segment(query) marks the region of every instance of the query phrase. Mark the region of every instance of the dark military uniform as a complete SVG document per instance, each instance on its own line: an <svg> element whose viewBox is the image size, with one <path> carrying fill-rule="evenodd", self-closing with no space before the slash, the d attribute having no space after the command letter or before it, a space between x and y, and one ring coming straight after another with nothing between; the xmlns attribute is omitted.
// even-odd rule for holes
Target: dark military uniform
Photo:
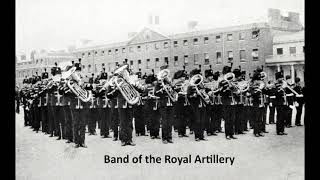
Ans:
<svg viewBox="0 0 320 180"><path fill-rule="evenodd" d="M57 116L55 116L56 108L56 97L57 87L55 86L53 86L52 89L48 90L48 99L49 97L48 106L48 125L50 137L57 136L59 136L59 129L56 129L59 121L57 118L59 117Z"/></svg>
<svg viewBox="0 0 320 180"><path fill-rule="evenodd" d="M180 70L175 73L173 78L177 81L176 86L175 84L176 88L175 90L178 94L178 99L176 103L174 103L175 114L176 124L178 132L179 137L187 137L186 132L187 121L186 120L184 108L185 108L185 101L187 97L187 94L182 94L187 92L178 93L182 90L181 89L182 86L185 82L186 73L185 70Z"/></svg>
<svg viewBox="0 0 320 180"><path fill-rule="evenodd" d="M60 85L59 85L54 93L53 101L52 104L54 107L54 118L55 130L59 141L61 138L65 139L65 135L64 131L65 127L65 118L64 109L67 104L64 103L66 103L65 99L63 102L63 95L59 89L60 89Z"/></svg>
<svg viewBox="0 0 320 180"><path fill-rule="evenodd" d="M234 104L235 110L235 115L234 126L235 134L244 134L244 124L243 126L245 116L244 101L244 92L238 91L237 91L233 94L235 105ZM236 83L236 84L242 81L241 73L240 69L234 69L233 72L235 76L236 79L234 83Z"/></svg>
<svg viewBox="0 0 320 180"><path fill-rule="evenodd" d="M67 139L67 143L74 142L73 131L72 125L73 121L73 116L72 116L70 107L71 99L74 96L70 89L68 88L66 84L62 84L59 89L59 93L63 95L61 101L62 108L64 120L64 129L63 127L64 135L65 139Z"/></svg>
<svg viewBox="0 0 320 180"><path fill-rule="evenodd" d="M29 93L27 88L23 88L21 91L21 95L22 101L24 112L24 124L25 126L29 126L30 124L29 104L28 99Z"/></svg>
<svg viewBox="0 0 320 180"><path fill-rule="evenodd" d="M118 92L116 97L118 108L119 121L120 125L120 130L119 139L121 140L122 144L122 145L127 144L131 144L132 142L132 136L133 124L132 126L133 115L132 106L129 104L127 102L124 98L120 92Z"/></svg>
<svg viewBox="0 0 320 180"><path fill-rule="evenodd" d="M146 135L145 124L145 117L143 113L145 111L143 111L145 104L145 103L141 98L138 103L133 106L133 115L135 123L135 127L136 135L139 136L141 135L144 136Z"/></svg>
<svg viewBox="0 0 320 180"><path fill-rule="evenodd" d="M15 93L16 107L16 113L18 113L19 115L20 111L20 93L19 89L16 89Z"/></svg>
<svg viewBox="0 0 320 180"><path fill-rule="evenodd" d="M206 118L206 107L207 105L197 92L195 87L191 86L188 86L187 92L188 100L189 100L192 111L192 116L194 120L194 127L195 140L197 141L202 140L206 140L204 137L205 124ZM195 69L190 72L190 77L191 77L197 74L200 74L200 70ZM201 89L204 87L199 87L197 88Z"/></svg>
<svg viewBox="0 0 320 180"><path fill-rule="evenodd" d="M107 138L109 137L110 121L111 117L110 110L110 105L109 100L106 95L106 92L104 91L98 92L100 91L96 91L96 95L95 93L97 104L96 102L99 117L100 119L100 136Z"/></svg>
<svg viewBox="0 0 320 180"><path fill-rule="evenodd" d="M304 102L304 96L303 98L304 93L303 90L304 92L304 87L302 87L299 85L301 84L296 84L294 88L292 89L294 90L299 94L303 96L301 97L296 96L296 100L297 104L296 109L297 111L295 121L295 125L297 126L301 126L301 120L302 110ZM300 78L298 82L295 82L298 83L300 80Z"/></svg>
<svg viewBox="0 0 320 180"><path fill-rule="evenodd" d="M277 72L275 76L276 76L277 81L275 84L277 89L275 95L276 97L275 104L274 104L276 108L277 114L276 130L278 135L286 135L286 133L284 133L285 127L285 121L287 114L287 108L288 104L286 95L285 91L286 90L282 88L283 82L282 81L283 76L281 72Z"/></svg>
<svg viewBox="0 0 320 180"><path fill-rule="evenodd" d="M114 141L118 140L119 136L119 132L118 128L119 124L118 104L117 98L118 93L120 93L119 91L115 91L111 88L109 87L107 91L107 97L110 101L110 112L111 122L111 126L113 133Z"/></svg>
<svg viewBox="0 0 320 180"><path fill-rule="evenodd" d="M262 133L263 125L263 120L262 115L263 117L263 112L264 104L262 91L258 89L259 84L259 80L255 80L253 83L253 87L251 87L250 92L252 96L252 105L253 105L251 109L252 110L251 114L253 118L252 119L253 127L254 131L253 132L256 137L263 136L261 133Z"/></svg>
<svg viewBox="0 0 320 180"><path fill-rule="evenodd" d="M106 79L104 80L108 79L108 76L106 72L102 72L100 75L99 79L101 80L102 79Z"/></svg>
<svg viewBox="0 0 320 180"><path fill-rule="evenodd" d="M34 130L38 133L39 129L40 129L41 113L41 101L40 101L41 99L39 95L38 96L39 91L39 87L36 87L36 97L35 97L33 102L34 106L34 122L33 126Z"/></svg>
<svg viewBox="0 0 320 180"><path fill-rule="evenodd" d="M139 136L141 135L144 136L146 135L145 124L145 117L143 113L143 111L145 103L140 96L140 98L137 104L133 105L133 114L135 125L135 127L136 135ZM141 72L138 72L137 74L140 82L143 81L145 80L143 79L141 79ZM145 91L141 93L146 93Z"/></svg>
<svg viewBox="0 0 320 180"><path fill-rule="evenodd" d="M172 101L164 90L160 91L163 88L160 82L155 85L155 95L159 97L160 98L158 102L159 102L158 106L161 117L162 139L164 143L170 142L171 144L172 142L172 125L174 112L173 111L173 103Z"/></svg>
<svg viewBox="0 0 320 180"><path fill-rule="evenodd" d="M48 77L48 73L46 71L42 73L41 78L43 79L47 79Z"/></svg>
<svg viewBox="0 0 320 180"><path fill-rule="evenodd" d="M145 119L147 122L147 128L150 132L150 135L151 139L159 138L160 124L160 115L158 107L158 98L154 97L145 96L145 100L144 111ZM156 78L152 75L153 76L148 76L146 79L147 86L146 90L147 94L149 91L154 91L154 88L156 88L152 85L155 80L156 82Z"/></svg>
<svg viewBox="0 0 320 180"><path fill-rule="evenodd" d="M85 118L82 111L84 108L84 103L77 97L72 95L70 103L70 108L72 116L73 124L73 130L74 142L76 145L76 147L83 146L84 146L85 142L85 130L86 126L85 122Z"/></svg>
<svg viewBox="0 0 320 180"><path fill-rule="evenodd" d="M228 88L223 90L220 93L222 97L221 97L223 116L223 118L225 122L224 125L225 129L225 133L227 140L230 136L230 138L235 138L233 137L234 133L234 127L235 121L234 123L235 117L235 108L234 104L233 93L231 89ZM223 83L223 80L222 82L219 83ZM222 84L221 86L223 86Z"/></svg>
<svg viewBox="0 0 320 180"><path fill-rule="evenodd" d="M87 103L91 104L89 106L89 117L88 121L89 121L88 125L89 135L96 135L96 125L99 117L97 106L97 100L96 100L97 98L95 97L95 93L92 93L92 96L89 102Z"/></svg>
<svg viewBox="0 0 320 180"><path fill-rule="evenodd" d="M292 91L287 88L285 88L285 90L287 101L286 111L285 118L285 126L288 128L292 127L292 121L291 123L292 117L292 108L289 106L292 106L293 107L295 99L295 95ZM289 86L291 86L293 85L288 83Z"/></svg>
<svg viewBox="0 0 320 180"><path fill-rule="evenodd" d="M275 109L276 93L277 89L275 87L271 87L268 91L269 101L270 102L269 105L269 124L275 124Z"/></svg>

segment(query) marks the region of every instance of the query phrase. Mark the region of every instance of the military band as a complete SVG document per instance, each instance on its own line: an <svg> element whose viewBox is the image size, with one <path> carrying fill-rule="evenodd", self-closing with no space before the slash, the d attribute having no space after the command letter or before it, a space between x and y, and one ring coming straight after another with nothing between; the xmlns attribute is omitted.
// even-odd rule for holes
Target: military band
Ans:
<svg viewBox="0 0 320 180"><path fill-rule="evenodd" d="M81 71L81 58L78 63L71 62L65 67L58 67L57 63L51 69L51 78L45 69L40 78L37 73L31 78L26 77L23 81L24 87L20 90L16 89L17 114L21 103L24 111L24 125L29 126L36 132L41 131L51 137L55 137L59 140L66 140L66 143L75 143L75 147L87 147L85 140L86 128L90 135L97 135L97 127L102 138L111 138L113 133L113 141L120 140L122 146L135 145L132 135L134 131L136 136L148 136L152 139L161 139L164 144L173 143L173 128L176 129L179 138L188 137L187 130L194 135L194 141L207 140L205 136L216 136L222 132L222 126L227 140L236 139L238 135L245 134L252 128L254 137L264 137L263 133L268 133L266 129L267 121L267 112L269 108L269 124L276 124L277 135L286 135L285 128L291 128L292 110L295 106L297 111L295 119L295 126L301 126L302 107L305 102L303 97L304 91L299 78L294 79L296 83L292 83L290 76L283 77L282 72L276 72L276 82L266 82L267 78L262 66L257 68L249 79L246 79L246 72L241 70L241 66L232 70L232 66L224 66L221 74L219 71L215 72L210 68L204 71L204 77L201 73L201 67L194 69L189 73L184 68L173 73L168 69L168 65L161 66L156 75L153 69L151 74L142 76L140 71L135 74L126 62L120 65L109 76L105 71L105 67L95 78L94 73L87 81Z"/></svg>

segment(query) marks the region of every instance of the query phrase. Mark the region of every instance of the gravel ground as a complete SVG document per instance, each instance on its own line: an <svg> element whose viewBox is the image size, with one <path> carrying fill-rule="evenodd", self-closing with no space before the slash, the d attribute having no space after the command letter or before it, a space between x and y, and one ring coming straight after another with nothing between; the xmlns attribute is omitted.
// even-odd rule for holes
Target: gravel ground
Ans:
<svg viewBox="0 0 320 180"><path fill-rule="evenodd" d="M174 144L162 144L161 139L151 140L149 136L139 137L133 136L133 140L137 145L133 147L129 146L121 147L119 142L114 142L111 138L103 139L98 136L90 136L86 133L86 143L89 148L74 148L72 144L66 144L64 140L58 141L41 132L36 133L28 127L24 127L23 122L23 113L16 114L16 180L58 180L62 179L73 180L92 179L96 180L121 179L139 180L146 179L162 179L169 180L173 179L184 180L190 179L213 180L220 180L224 179L237 180L248 180L252 179L267 180L304 180L304 126L288 128L285 131L289 134L286 136L277 136L275 131L276 125L267 125L268 134L264 137L257 138L253 136L251 129L246 135L238 135L238 140L226 140L224 134L207 137L208 141L202 141L198 142L194 141L194 135L184 138L177 137L177 133L173 133L173 138ZM146 164L144 160L141 164L108 164L104 163L104 155L117 156L126 156L128 153L130 157L142 155L145 156L150 155L162 157L166 155L181 157L191 154L193 158L197 155L205 156L215 154L222 156L235 156L234 165L209 163L199 164L183 164L179 166L178 164Z"/></svg>

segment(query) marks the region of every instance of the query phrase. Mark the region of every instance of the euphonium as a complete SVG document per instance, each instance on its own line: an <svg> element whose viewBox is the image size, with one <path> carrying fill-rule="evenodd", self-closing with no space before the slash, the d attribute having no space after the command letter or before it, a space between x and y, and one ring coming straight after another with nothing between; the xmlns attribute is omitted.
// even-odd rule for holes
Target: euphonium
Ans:
<svg viewBox="0 0 320 180"><path fill-rule="evenodd" d="M157 78L159 80L161 80L162 86L164 90L165 90L169 97L173 102L176 102L178 99L178 93L175 91L173 89L170 84L171 81L169 80L170 74L170 70L168 69L164 69L159 72L158 71Z"/></svg>
<svg viewBox="0 0 320 180"><path fill-rule="evenodd" d="M76 96L79 97L80 100L84 102L88 102L91 98L91 96L92 96L90 92L84 89L80 86L82 83L80 78L76 72L75 73L76 67L72 67L72 68L63 74L63 76L65 79L69 78L68 82L67 80L67 85ZM72 79L75 82L71 83Z"/></svg>
<svg viewBox="0 0 320 180"><path fill-rule="evenodd" d="M196 90L198 95L208 104L210 101L209 95L203 90L205 89L203 89L200 91L198 87L203 81L203 76L199 74L195 74L197 75L192 76L190 80L190 85L195 87Z"/></svg>
<svg viewBox="0 0 320 180"><path fill-rule="evenodd" d="M137 91L129 82L129 73L127 70L128 65L123 65L123 66L117 69L114 73L113 80L110 81L110 83L115 85L119 90L125 99L129 104L133 105L139 102L140 99L140 95Z"/></svg>
<svg viewBox="0 0 320 180"><path fill-rule="evenodd" d="M250 87L250 82L248 81L239 81L236 86L237 86L237 87L240 91L242 93L248 91Z"/></svg>

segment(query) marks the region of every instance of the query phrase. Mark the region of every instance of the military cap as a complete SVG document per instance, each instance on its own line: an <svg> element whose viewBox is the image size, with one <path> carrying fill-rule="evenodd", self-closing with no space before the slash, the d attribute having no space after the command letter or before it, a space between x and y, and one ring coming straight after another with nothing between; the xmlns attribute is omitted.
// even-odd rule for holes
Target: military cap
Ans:
<svg viewBox="0 0 320 180"><path fill-rule="evenodd" d="M174 74L173 79L178 79L182 77L185 77L185 71L184 70L180 70L178 71Z"/></svg>
<svg viewBox="0 0 320 180"><path fill-rule="evenodd" d="M141 78L142 74L140 71L135 73L138 77L139 78Z"/></svg>
<svg viewBox="0 0 320 180"><path fill-rule="evenodd" d="M209 69L205 70L205 76L206 78L210 76L214 76L213 71L212 69Z"/></svg>
<svg viewBox="0 0 320 180"><path fill-rule="evenodd" d="M168 65L164 65L160 67L160 70L167 69L168 67Z"/></svg>
<svg viewBox="0 0 320 180"><path fill-rule="evenodd" d="M231 72L231 67L227 66L224 66L222 70L222 74L226 74L230 72Z"/></svg>
<svg viewBox="0 0 320 180"><path fill-rule="evenodd" d="M217 71L213 74L213 79L215 80L219 80L218 79L220 75L220 73L221 72Z"/></svg>
<svg viewBox="0 0 320 180"><path fill-rule="evenodd" d="M197 74L201 74L201 70L199 69L193 69L190 73L190 77L191 77Z"/></svg>
<svg viewBox="0 0 320 180"><path fill-rule="evenodd" d="M149 74L146 78L145 83L147 84L151 84L155 81L157 81L157 78L153 75L155 74Z"/></svg>
<svg viewBox="0 0 320 180"><path fill-rule="evenodd" d="M239 68L238 70L237 68L233 70L233 72L236 78L240 77L241 76L241 72Z"/></svg>
<svg viewBox="0 0 320 180"><path fill-rule="evenodd" d="M264 70L260 67L257 67L255 71L259 73L263 71Z"/></svg>
<svg viewBox="0 0 320 180"><path fill-rule="evenodd" d="M252 80L261 80L261 73L257 71L254 71L252 78Z"/></svg>
<svg viewBox="0 0 320 180"><path fill-rule="evenodd" d="M276 72L275 74L275 78L278 79L283 78L283 76L282 72Z"/></svg>
<svg viewBox="0 0 320 180"><path fill-rule="evenodd" d="M56 68L58 67L52 67L51 70L51 74L54 76L56 73Z"/></svg>
<svg viewBox="0 0 320 180"><path fill-rule="evenodd" d="M60 67L56 67L55 74L58 75L56 74L61 74L61 68Z"/></svg>
<svg viewBox="0 0 320 180"><path fill-rule="evenodd" d="M290 75L286 75L285 79L286 77L286 81L287 79L291 79L291 76Z"/></svg>
<svg viewBox="0 0 320 180"><path fill-rule="evenodd" d="M80 63L76 63L74 64L76 68L76 71L81 71L81 64Z"/></svg>

